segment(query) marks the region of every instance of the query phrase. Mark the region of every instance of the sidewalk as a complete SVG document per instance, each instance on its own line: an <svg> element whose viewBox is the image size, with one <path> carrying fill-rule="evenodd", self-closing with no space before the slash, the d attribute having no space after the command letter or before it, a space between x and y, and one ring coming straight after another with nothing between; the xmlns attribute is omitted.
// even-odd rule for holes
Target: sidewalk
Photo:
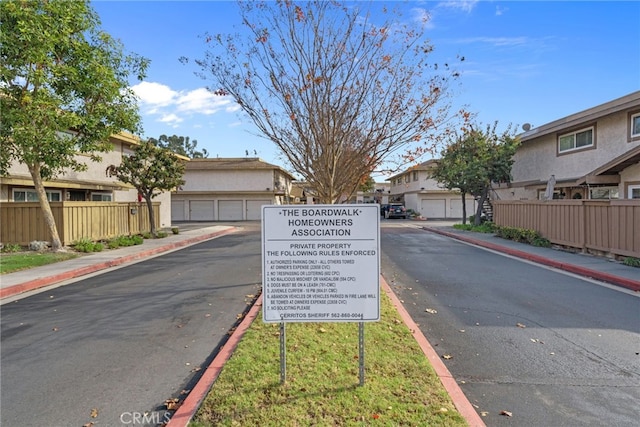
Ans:
<svg viewBox="0 0 640 427"><path fill-rule="evenodd" d="M467 231L455 229L451 226L432 226L426 223L422 228L428 231L454 238L462 241L541 264L629 289L640 293L640 268L627 266L621 263L602 257L565 251L549 248L538 247L523 243L516 242L500 238L492 234Z"/></svg>
<svg viewBox="0 0 640 427"><path fill-rule="evenodd" d="M171 234L165 238L145 240L143 244L85 255L69 260L7 274L0 275L0 300L72 279L81 277L127 263L138 261L210 239L225 234L236 231L236 227L228 226L212 226L203 228L195 228L181 232L177 235Z"/></svg>

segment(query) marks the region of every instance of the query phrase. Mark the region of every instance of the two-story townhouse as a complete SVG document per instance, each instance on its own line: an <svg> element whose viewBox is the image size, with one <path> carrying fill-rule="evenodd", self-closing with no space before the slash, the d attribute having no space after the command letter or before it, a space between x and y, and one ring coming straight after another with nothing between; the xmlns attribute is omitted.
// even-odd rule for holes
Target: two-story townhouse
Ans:
<svg viewBox="0 0 640 427"><path fill-rule="evenodd" d="M388 178L390 185L389 203L398 202L404 203L406 209L412 209L428 219L459 219L463 218L462 207L462 197L460 192L448 190L431 177L431 170L437 165L437 160L432 159L411 167L404 171ZM474 214L476 206L473 196L465 197L467 216Z"/></svg>
<svg viewBox="0 0 640 427"><path fill-rule="evenodd" d="M54 179L43 182L49 201L54 202L73 201L112 202L135 202L139 201L137 192L132 186L118 181L116 177L107 171L110 166L120 164L123 156L132 155L135 145L139 144L140 138L125 132L110 136L110 142L113 148L108 152L100 153L101 161L93 162L88 155L81 154L77 155L88 168L84 171L67 171ZM0 178L0 202L37 202L37 197L31 176L26 165L15 162L10 165L7 176ZM169 227L171 223L171 192L164 192L153 200L160 203L160 227Z"/></svg>
<svg viewBox="0 0 640 427"><path fill-rule="evenodd" d="M172 193L171 211L173 221L226 221L261 220L261 206L266 205L293 203L292 192L292 182L295 177L282 168L257 158L215 158L213 159L193 159L187 163L184 178L185 184Z"/></svg>
<svg viewBox="0 0 640 427"><path fill-rule="evenodd" d="M553 188L552 199L629 199L640 198L640 90L617 99L528 130L519 136L521 143L514 157L511 184L495 185L495 198L502 200L543 200L550 180Z"/></svg>

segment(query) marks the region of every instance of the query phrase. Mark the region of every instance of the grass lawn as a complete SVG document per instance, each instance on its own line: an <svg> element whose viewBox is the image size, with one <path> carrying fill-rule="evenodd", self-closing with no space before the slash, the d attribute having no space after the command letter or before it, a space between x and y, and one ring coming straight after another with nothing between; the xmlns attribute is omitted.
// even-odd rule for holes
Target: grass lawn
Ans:
<svg viewBox="0 0 640 427"><path fill-rule="evenodd" d="M359 387L358 338L358 323L288 323L286 327L287 383L280 385L279 325L262 323L261 313L244 336L191 423L190 427L213 426L463 426L467 423L457 411L430 364L384 292L381 292L381 321L365 324L365 385Z"/></svg>
<svg viewBox="0 0 640 427"><path fill-rule="evenodd" d="M18 253L14 253L0 254L0 274L4 274L62 261L78 257L79 254L71 252L62 253L44 252L20 252Z"/></svg>

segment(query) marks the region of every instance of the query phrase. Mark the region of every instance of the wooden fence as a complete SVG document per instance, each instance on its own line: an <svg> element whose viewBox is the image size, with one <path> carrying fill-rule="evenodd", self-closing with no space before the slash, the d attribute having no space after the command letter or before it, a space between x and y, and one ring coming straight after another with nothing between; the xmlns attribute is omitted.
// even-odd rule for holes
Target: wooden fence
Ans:
<svg viewBox="0 0 640 427"><path fill-rule="evenodd" d="M107 239L122 235L132 235L150 231L150 225L148 211L146 203L126 202L50 202L51 208L57 227L58 233L63 245L69 245L75 241L85 238L95 241ZM51 237L45 224L39 203L3 202L0 206L0 242L7 244L19 244L25 246L35 240L50 241ZM157 230L160 222L159 203L153 203L154 217Z"/></svg>
<svg viewBox="0 0 640 427"><path fill-rule="evenodd" d="M615 200L607 201L585 200L555 200L551 201L493 201L495 225L534 229L555 244L576 248L585 251L596 251L611 255L640 257L640 200Z"/></svg>

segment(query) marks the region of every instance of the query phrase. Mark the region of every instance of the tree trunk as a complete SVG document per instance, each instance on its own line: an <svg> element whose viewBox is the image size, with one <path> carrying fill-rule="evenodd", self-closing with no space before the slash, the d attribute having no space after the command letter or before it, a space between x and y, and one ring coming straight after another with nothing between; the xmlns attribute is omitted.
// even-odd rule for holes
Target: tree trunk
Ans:
<svg viewBox="0 0 640 427"><path fill-rule="evenodd" d="M481 217L483 209L484 202L485 202L488 196L489 187L485 187L478 202L478 205L476 210L476 214L474 220L474 225L479 226L477 225L481 225Z"/></svg>
<svg viewBox="0 0 640 427"><path fill-rule="evenodd" d="M151 234L155 239L157 236L157 230L156 230L154 214L151 195L146 195L145 193L144 197L148 210L148 215L150 223L150 230Z"/></svg>
<svg viewBox="0 0 640 427"><path fill-rule="evenodd" d="M466 225L466 221L467 217L466 212L466 193L464 192L462 192L462 211L463 217L462 221L463 225Z"/></svg>
<svg viewBox="0 0 640 427"><path fill-rule="evenodd" d="M51 249L55 252L63 252L65 251L60 240L57 228L46 193L43 183L40 171L40 167L39 163L34 165L29 165L29 170L32 177L40 206L43 213L43 218L47 227L48 228L51 240Z"/></svg>

